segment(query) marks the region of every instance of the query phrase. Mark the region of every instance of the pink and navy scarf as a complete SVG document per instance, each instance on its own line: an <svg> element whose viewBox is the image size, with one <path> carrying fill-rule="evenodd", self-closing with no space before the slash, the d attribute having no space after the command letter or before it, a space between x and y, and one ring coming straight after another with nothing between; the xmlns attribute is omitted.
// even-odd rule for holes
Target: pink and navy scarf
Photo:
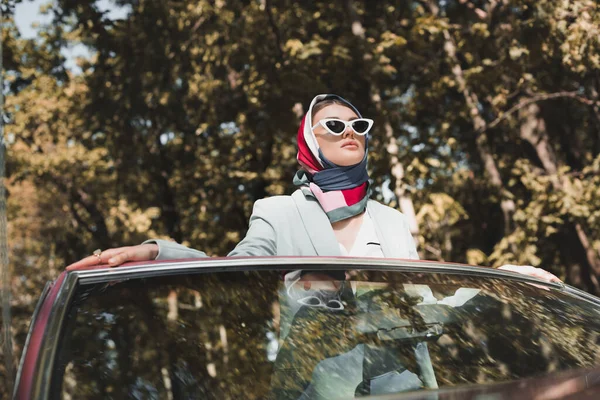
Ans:
<svg viewBox="0 0 600 400"><path fill-rule="evenodd" d="M360 119L361 116L357 109L350 103L339 96L331 94L323 94L315 97L312 101L307 112L300 125L297 136L298 148L297 159L302 169L295 174L294 184L300 187L305 196L314 197L319 203L332 223L360 214L365 210L369 196L369 190L367 166L367 142L365 148L365 156L360 163L349 166L339 166L329 161L322 153L312 129L313 123L311 115L314 105L323 100L336 99L342 102L352 109Z"/></svg>

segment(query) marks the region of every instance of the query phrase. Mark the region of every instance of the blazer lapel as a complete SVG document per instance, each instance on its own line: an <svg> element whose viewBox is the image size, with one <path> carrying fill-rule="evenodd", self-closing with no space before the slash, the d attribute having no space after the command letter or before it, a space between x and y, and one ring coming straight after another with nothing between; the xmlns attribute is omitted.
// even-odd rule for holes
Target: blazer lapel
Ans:
<svg viewBox="0 0 600 400"><path fill-rule="evenodd" d="M340 248L334 233L330 222L320 205L315 199L307 199L301 190L297 190L291 195L294 201L301 217L304 227L307 232L309 237L318 256L341 256Z"/></svg>
<svg viewBox="0 0 600 400"><path fill-rule="evenodd" d="M400 245L396 239L395 241L397 227L390 226L390 224L379 211L379 204L372 200L367 203L367 211L372 219L374 224L377 236L379 238L382 252L386 258L399 258L401 253Z"/></svg>

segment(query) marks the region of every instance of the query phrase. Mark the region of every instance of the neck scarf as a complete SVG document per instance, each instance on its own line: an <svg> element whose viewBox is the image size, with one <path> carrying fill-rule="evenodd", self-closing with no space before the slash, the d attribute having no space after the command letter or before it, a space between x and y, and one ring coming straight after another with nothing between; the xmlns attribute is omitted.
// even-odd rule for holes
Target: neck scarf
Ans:
<svg viewBox="0 0 600 400"><path fill-rule="evenodd" d="M300 187L305 196L315 198L324 210L331 223L343 220L359 214L365 210L369 196L369 191L367 165L367 141L365 147L365 154L363 160L355 165L347 166L339 166L328 160L321 151L312 129L313 124L311 115L314 105L321 101L331 99L339 100L349 107L361 118L360 112L350 103L337 95L326 94L316 96L311 103L309 108L301 123L297 136L298 148L297 159L302 169L295 174L294 184Z"/></svg>

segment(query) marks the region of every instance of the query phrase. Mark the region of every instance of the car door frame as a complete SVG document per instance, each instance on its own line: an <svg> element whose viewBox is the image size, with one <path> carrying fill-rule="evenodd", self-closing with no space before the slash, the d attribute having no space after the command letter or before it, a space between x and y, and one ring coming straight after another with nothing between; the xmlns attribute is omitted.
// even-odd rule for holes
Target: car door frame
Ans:
<svg viewBox="0 0 600 400"><path fill-rule="evenodd" d="M315 269L320 268L344 270L355 269L393 270L399 272L408 272L457 274L463 276L482 276L490 278L500 278L548 286L600 307L600 299L592 295L562 283L546 282L537 278L498 269L458 264L419 260L331 257L225 257L179 260L173 260L131 263L118 268L94 268L62 272L54 282L47 284L34 313L18 371L14 394L14 399L47 399L51 388L53 368L58 344L71 301L79 284L103 283L128 279L154 278L167 275L252 270L276 270L287 271L297 269Z"/></svg>

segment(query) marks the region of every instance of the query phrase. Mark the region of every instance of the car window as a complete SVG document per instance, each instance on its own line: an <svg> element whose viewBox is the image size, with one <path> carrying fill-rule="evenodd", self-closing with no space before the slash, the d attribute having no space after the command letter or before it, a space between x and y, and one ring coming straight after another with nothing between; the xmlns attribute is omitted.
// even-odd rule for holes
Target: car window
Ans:
<svg viewBox="0 0 600 400"><path fill-rule="evenodd" d="M285 274L279 271L210 272L79 285L67 315L54 367L52 393L57 398L134 398L145 399L242 398L324 398L383 394L464 384L497 382L590 365L600 362L598 306L552 289L542 288L527 283L494 278L439 274L421 274L389 271L351 270L342 279L339 272L296 271Z"/></svg>

